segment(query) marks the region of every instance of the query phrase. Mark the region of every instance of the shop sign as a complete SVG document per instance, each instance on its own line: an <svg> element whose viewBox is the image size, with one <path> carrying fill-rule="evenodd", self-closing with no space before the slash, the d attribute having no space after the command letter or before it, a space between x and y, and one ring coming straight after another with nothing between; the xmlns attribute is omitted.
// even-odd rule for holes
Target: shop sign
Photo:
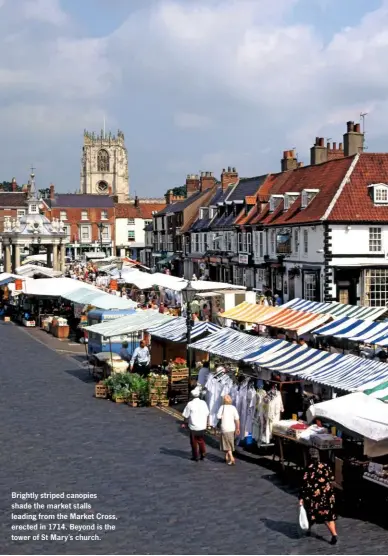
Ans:
<svg viewBox="0 0 388 556"><path fill-rule="evenodd" d="M248 262L249 256L245 254L239 254L238 259L239 264L248 264Z"/></svg>
<svg viewBox="0 0 388 556"><path fill-rule="evenodd" d="M210 261L211 263L215 263L217 264L221 263L221 259L218 257L210 257Z"/></svg>

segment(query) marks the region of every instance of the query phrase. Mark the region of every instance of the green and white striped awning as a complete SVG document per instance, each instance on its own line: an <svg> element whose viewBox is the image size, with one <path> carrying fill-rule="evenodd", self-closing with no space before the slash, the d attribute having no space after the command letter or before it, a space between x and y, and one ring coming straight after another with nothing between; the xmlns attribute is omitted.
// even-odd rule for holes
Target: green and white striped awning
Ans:
<svg viewBox="0 0 388 556"><path fill-rule="evenodd" d="M364 390L365 386L363 388L363 393L372 397L378 399L382 401L388 402L388 381L384 380L386 381L384 381L380 383L372 383L365 389Z"/></svg>

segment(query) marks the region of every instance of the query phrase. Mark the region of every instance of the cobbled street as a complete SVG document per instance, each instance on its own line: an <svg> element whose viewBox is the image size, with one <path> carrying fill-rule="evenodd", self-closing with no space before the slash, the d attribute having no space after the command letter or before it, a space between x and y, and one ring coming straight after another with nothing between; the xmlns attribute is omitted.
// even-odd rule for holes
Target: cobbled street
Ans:
<svg viewBox="0 0 388 556"><path fill-rule="evenodd" d="M324 554L369 554L384 552L388 538L387 531L374 524L345 518L338 521L340 543L332 548L327 541L329 537L323 525L315 531L323 537L299 538L297 530L297 502L295 491L285 490L273 472L261 466L239 460L233 469L223 464L216 449L209 448L209 460L197 463L190 461L189 443L173 417L157 409L145 408L136 409L93 398L94 384L89 378L87 370L80 368L74 360L45 347L20 328L3 322L0 326L1 378L0 431L2 448L0 459L1 499L0 552L8 554ZM102 533L102 540L93 542L51 542L47 541L11 542L11 491L42 493L46 492L97 493L98 499L92 502L92 511L117 515L116 530Z"/></svg>

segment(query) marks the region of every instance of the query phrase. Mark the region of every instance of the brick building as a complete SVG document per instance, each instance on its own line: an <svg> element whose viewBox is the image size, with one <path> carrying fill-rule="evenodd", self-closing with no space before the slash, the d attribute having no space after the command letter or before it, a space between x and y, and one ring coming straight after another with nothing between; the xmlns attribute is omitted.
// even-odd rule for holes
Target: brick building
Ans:
<svg viewBox="0 0 388 556"><path fill-rule="evenodd" d="M51 185L48 198L44 199L46 215L49 219L57 218L65 224L67 235L66 255L76 258L86 252L95 251L103 251L108 256L115 254L115 205L113 196L86 194L56 194L53 184Z"/></svg>

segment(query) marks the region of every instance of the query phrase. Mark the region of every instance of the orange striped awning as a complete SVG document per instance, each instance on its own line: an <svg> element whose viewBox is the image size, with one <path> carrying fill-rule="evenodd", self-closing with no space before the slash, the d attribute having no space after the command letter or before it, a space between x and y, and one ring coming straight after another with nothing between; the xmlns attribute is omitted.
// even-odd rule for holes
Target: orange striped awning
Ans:
<svg viewBox="0 0 388 556"><path fill-rule="evenodd" d="M299 335L306 333L312 330L333 318L329 315L324 315L315 313L311 313L285 308L279 308L279 311L275 314L269 315L266 317L260 318L259 324L272 327L295 331Z"/></svg>
<svg viewBox="0 0 388 556"><path fill-rule="evenodd" d="M228 318L229 319L247 323L259 323L264 318L272 316L280 310L276 307L259 305L247 302L244 302L226 311L220 315L224 318Z"/></svg>

